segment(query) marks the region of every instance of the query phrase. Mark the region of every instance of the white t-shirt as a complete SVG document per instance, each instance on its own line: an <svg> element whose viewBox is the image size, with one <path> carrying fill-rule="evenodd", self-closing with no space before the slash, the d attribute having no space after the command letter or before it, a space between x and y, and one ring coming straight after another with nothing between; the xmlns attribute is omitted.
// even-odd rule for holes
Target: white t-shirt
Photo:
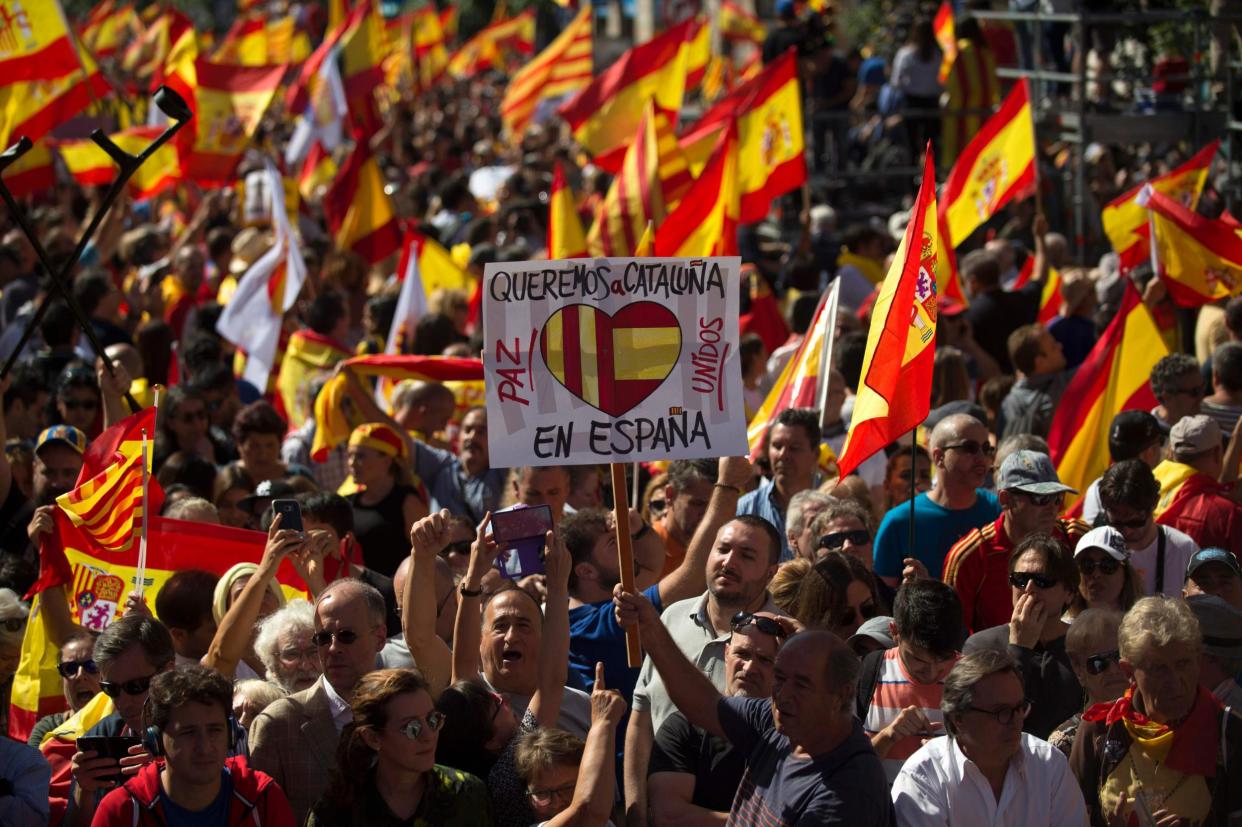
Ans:
<svg viewBox="0 0 1242 827"><path fill-rule="evenodd" d="M1081 519L1090 526L1095 526L1096 519L1102 511L1102 505L1099 494L1099 486L1101 478L1098 478L1090 484L1083 498L1083 503Z"/></svg>
<svg viewBox="0 0 1242 827"><path fill-rule="evenodd" d="M1157 526L1158 532L1156 537L1148 547L1131 551L1131 563L1138 572L1143 583L1146 596L1156 594L1156 565L1161 531L1165 534L1166 542L1163 585L1162 594L1180 598L1185 579L1185 573L1190 559L1199 549L1197 544L1189 535L1167 526Z"/></svg>

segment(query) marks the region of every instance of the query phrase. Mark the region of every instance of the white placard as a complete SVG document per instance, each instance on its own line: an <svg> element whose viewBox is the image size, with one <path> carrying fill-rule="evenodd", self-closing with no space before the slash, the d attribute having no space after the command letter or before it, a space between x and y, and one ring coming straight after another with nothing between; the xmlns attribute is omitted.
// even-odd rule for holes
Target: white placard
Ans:
<svg viewBox="0 0 1242 827"><path fill-rule="evenodd" d="M588 259L489 264L485 269L483 297L484 353L490 465L500 467L684 459L746 454L747 449L740 363L738 359L740 259L726 257L701 259L649 258Z"/></svg>

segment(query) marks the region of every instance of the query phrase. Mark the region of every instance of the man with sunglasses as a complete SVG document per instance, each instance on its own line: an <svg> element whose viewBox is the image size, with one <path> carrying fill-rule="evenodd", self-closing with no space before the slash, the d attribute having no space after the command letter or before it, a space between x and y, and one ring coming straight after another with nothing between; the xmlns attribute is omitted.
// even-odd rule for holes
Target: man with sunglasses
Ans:
<svg viewBox="0 0 1242 827"><path fill-rule="evenodd" d="M93 657L95 635L84 629L72 634L57 653L57 670L62 679L62 691L68 705L67 711L52 713L40 719L33 728L28 743L39 748L45 736L52 732L95 697L100 691L99 668Z"/></svg>
<svg viewBox="0 0 1242 827"><path fill-rule="evenodd" d="M943 580L956 590L961 601L966 625L973 632L1008 623L1013 609L1009 584L1009 558L1015 547L1027 537L1036 533L1049 534L1071 549L1090 528L1084 521L1059 517L1065 493L1078 493L1061 482L1048 455L1022 449L1006 457L996 478L1001 514L995 521L972 531L955 544L946 557Z"/></svg>
<svg viewBox="0 0 1242 827"><path fill-rule="evenodd" d="M1242 507L1232 498L1232 486L1219 482L1225 470L1222 430L1216 420L1205 414L1184 418L1174 425L1170 433L1170 457L1155 468L1152 473L1160 483L1160 498L1156 508L1156 519L1160 524L1176 528L1188 535L1201 547L1220 547L1230 549L1242 549Z"/></svg>
<svg viewBox="0 0 1242 827"><path fill-rule="evenodd" d="M1190 354L1176 353L1161 358L1152 369L1150 379L1152 391L1159 404L1150 413L1160 422L1165 432L1184 417L1199 414L1205 385L1198 361Z"/></svg>
<svg viewBox="0 0 1242 827"><path fill-rule="evenodd" d="M1160 486L1152 470L1141 459L1121 461L1110 467L1101 478L1099 488L1101 509L1098 521L1119 531L1130 554L1130 561L1142 581L1144 594L1163 594L1175 597L1180 594L1187 565L1199 547L1193 538L1173 527L1155 523L1153 513L1160 501Z"/></svg>

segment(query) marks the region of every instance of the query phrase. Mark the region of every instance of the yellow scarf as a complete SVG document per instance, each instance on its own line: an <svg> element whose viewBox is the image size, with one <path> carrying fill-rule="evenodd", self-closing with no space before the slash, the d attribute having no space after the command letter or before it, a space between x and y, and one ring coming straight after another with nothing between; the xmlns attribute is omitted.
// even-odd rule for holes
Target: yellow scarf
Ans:
<svg viewBox="0 0 1242 827"><path fill-rule="evenodd" d="M860 271L862 275L872 283L877 285L884 279L883 265L881 261L857 255L846 250L842 250L837 260L838 269L848 265L854 267Z"/></svg>
<svg viewBox="0 0 1242 827"><path fill-rule="evenodd" d="M1168 509L1183 484L1191 477L1198 473L1194 467L1171 460L1163 460L1153 470L1153 474L1160 485L1160 496L1153 515L1156 520Z"/></svg>

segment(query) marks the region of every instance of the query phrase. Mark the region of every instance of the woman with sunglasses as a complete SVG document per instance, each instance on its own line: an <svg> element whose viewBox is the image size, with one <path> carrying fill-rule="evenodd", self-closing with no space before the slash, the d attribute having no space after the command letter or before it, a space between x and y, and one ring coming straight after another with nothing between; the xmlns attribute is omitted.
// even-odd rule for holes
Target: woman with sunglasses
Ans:
<svg viewBox="0 0 1242 827"><path fill-rule="evenodd" d="M153 465L158 470L172 454L179 452L197 455L221 467L237 458L237 452L229 439L223 433L210 428L210 417L205 398L201 392L185 385L177 385L169 390L160 407L159 420L153 453Z"/></svg>
<svg viewBox="0 0 1242 827"><path fill-rule="evenodd" d="M436 708L427 684L418 671L405 669L382 669L363 676L354 691L351 702L353 720L344 727L337 748L337 764L328 787L308 817L307 827L332 827L386 825L439 825L464 827L492 823L487 791L478 777L436 763L437 744L447 716Z"/></svg>
<svg viewBox="0 0 1242 827"><path fill-rule="evenodd" d="M31 746L38 747L46 734L57 728L69 717L77 712L100 692L100 679L99 668L93 658L95 634L82 629L73 633L60 649L57 656L57 670L62 679L62 691L68 706L66 711L49 714L36 722L28 741Z"/></svg>
<svg viewBox="0 0 1242 827"><path fill-rule="evenodd" d="M866 620L886 613L886 608L881 605L872 573L857 558L840 551L828 551L813 565L810 575L804 578L795 601L795 617L804 627L830 630L843 640L849 639Z"/></svg>
<svg viewBox="0 0 1242 827"><path fill-rule="evenodd" d="M1131 564L1124 536L1117 530L1108 526L1101 526L1085 534L1076 545L1074 557L1080 573L1080 582L1066 614L1066 620L1072 620L1089 609L1114 609L1125 613L1142 594L1142 585L1138 573Z"/></svg>
<svg viewBox="0 0 1242 827"><path fill-rule="evenodd" d="M988 648L1006 652L1015 659L1021 671L1031 709L1024 722L1023 730L1039 738L1047 738L1054 728L1079 710L1082 689L1070 662L1065 643L1069 625L1061 620L1079 586L1079 571L1068 548L1048 534L1035 533L1023 539L1010 556L1009 571L1013 612L1010 622L977 632L968 638L963 648L965 654Z"/></svg>
<svg viewBox="0 0 1242 827"><path fill-rule="evenodd" d="M1085 702L1083 708L1057 727L1048 740L1068 757L1082 719L1082 711L1098 704L1110 704L1122 695L1128 687L1128 681L1119 664L1118 631L1122 618L1122 612L1109 608L1088 608L1077 617L1066 636L1066 649L1075 673L1084 690Z"/></svg>

